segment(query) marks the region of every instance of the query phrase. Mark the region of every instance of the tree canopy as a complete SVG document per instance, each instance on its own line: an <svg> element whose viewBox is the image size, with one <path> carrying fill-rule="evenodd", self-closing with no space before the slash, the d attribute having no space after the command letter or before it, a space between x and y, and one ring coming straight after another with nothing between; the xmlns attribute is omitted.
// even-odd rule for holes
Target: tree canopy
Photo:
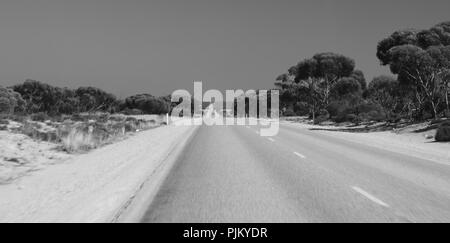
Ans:
<svg viewBox="0 0 450 243"><path fill-rule="evenodd" d="M427 30L407 30L394 32L392 35L379 42L377 49L377 55L383 65L388 65L393 74L398 74L398 79L405 87L414 91L414 101L415 109L420 113L425 112L428 106L436 119L441 109L441 104L445 101L447 111L449 108L448 95L449 91L447 74L450 69L450 22L444 22L433 27Z"/></svg>
<svg viewBox="0 0 450 243"><path fill-rule="evenodd" d="M19 93L15 92L11 89L10 89L0 86L0 113L4 113L9 114L15 112L20 112L24 110L25 108L25 101L24 101Z"/></svg>
<svg viewBox="0 0 450 243"><path fill-rule="evenodd" d="M141 94L137 95L131 96L125 99L125 108L132 109L138 109L147 114L158 114L169 113L169 112L171 108L171 103L168 102L168 98L167 97L163 97L161 98L155 97L149 94Z"/></svg>

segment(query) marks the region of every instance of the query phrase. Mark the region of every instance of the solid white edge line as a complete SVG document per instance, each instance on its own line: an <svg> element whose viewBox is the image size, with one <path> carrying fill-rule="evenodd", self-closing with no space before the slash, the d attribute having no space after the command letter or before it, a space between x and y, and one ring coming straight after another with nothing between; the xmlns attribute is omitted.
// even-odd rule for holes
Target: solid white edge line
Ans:
<svg viewBox="0 0 450 243"><path fill-rule="evenodd" d="M367 198L375 203L380 205L384 207L390 207L390 206L381 200L377 198L369 193L358 187L354 186L352 189L361 194Z"/></svg>
<svg viewBox="0 0 450 243"><path fill-rule="evenodd" d="M305 158L307 157L297 152L294 152L294 154L298 156L298 157Z"/></svg>

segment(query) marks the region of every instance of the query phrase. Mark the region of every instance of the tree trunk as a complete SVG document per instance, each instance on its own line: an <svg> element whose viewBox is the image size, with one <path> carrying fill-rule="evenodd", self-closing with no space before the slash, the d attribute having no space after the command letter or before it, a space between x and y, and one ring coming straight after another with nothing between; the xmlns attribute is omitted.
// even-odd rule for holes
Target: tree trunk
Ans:
<svg viewBox="0 0 450 243"><path fill-rule="evenodd" d="M438 119L437 108L437 106L435 102L433 101L431 101L431 103L433 111L433 115L434 119Z"/></svg>
<svg viewBox="0 0 450 243"><path fill-rule="evenodd" d="M450 113L449 98L449 90L447 89L445 97L446 101L446 107L447 113Z"/></svg>

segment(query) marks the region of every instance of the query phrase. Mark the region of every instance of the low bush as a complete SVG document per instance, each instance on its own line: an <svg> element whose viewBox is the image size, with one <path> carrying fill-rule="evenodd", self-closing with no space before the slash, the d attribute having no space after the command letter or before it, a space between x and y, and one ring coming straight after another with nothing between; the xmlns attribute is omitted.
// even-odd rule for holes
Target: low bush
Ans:
<svg viewBox="0 0 450 243"><path fill-rule="evenodd" d="M332 102L327 106L327 110L332 118L334 118L338 116L342 111L347 109L348 107L346 103L340 102Z"/></svg>
<svg viewBox="0 0 450 243"><path fill-rule="evenodd" d="M126 115L141 115L143 114L142 110L138 109L134 108L136 109L131 109L127 108L123 110L122 113Z"/></svg>
<svg viewBox="0 0 450 243"><path fill-rule="evenodd" d="M9 115L7 119L20 123L23 123L27 121L28 117L26 115L16 114L12 114L10 115Z"/></svg>
<svg viewBox="0 0 450 243"><path fill-rule="evenodd" d="M30 116L30 118L32 121L36 121L43 122L49 120L50 120L50 118L46 113L40 112L39 113L35 113Z"/></svg>
<svg viewBox="0 0 450 243"><path fill-rule="evenodd" d="M382 121L386 120L387 115L383 112L374 110L369 112L360 114L359 117L364 121Z"/></svg>
<svg viewBox="0 0 450 243"><path fill-rule="evenodd" d="M362 122L362 118L359 116L355 114L350 114L346 115L346 121L352 122L353 123L358 124Z"/></svg>
<svg viewBox="0 0 450 243"><path fill-rule="evenodd" d="M335 119L333 119L333 120L338 123L346 122L350 120L348 120L348 115L349 115L352 113L348 114L348 112L346 111L344 112L337 113L339 114L333 118Z"/></svg>
<svg viewBox="0 0 450 243"><path fill-rule="evenodd" d="M58 135L61 139L63 149L69 152L81 152L90 150L111 142L123 136L127 133L133 133L141 130L145 130L156 125L154 121L148 121L131 117L116 117L113 119L105 122L99 121L93 121L80 123L80 122L74 124L72 123L61 125L58 130ZM123 118L120 121L119 118Z"/></svg>
<svg viewBox="0 0 450 243"><path fill-rule="evenodd" d="M328 111L323 109L318 112L314 121L314 124L318 124L322 123L326 121L330 118L330 115Z"/></svg>
<svg viewBox="0 0 450 243"><path fill-rule="evenodd" d="M65 150L69 152L86 151L94 148L98 145L98 141L95 141L91 133L87 133L82 131L82 130L77 129L73 129L68 132L67 136L63 137L62 140L62 145Z"/></svg>
<svg viewBox="0 0 450 243"><path fill-rule="evenodd" d="M283 115L283 116L287 117L291 117L296 116L296 113L295 112L291 110L288 110L284 112Z"/></svg>
<svg viewBox="0 0 450 243"><path fill-rule="evenodd" d="M58 135L56 129L46 130L42 129L42 125L38 123L30 122L25 122L21 127L16 129L20 132L20 133L28 136L33 139L42 141L51 142L59 142L60 140Z"/></svg>
<svg viewBox="0 0 450 243"><path fill-rule="evenodd" d="M433 119L433 115L429 112L425 111L421 114L421 120L426 120Z"/></svg>
<svg viewBox="0 0 450 243"><path fill-rule="evenodd" d="M116 137L123 134L122 130L123 126L117 126L117 124L113 124L109 125L103 123L95 122L93 123L86 123L71 125L72 124L61 126L58 130L58 135L61 139L63 149L69 152L78 152L87 151L98 147L110 141Z"/></svg>
<svg viewBox="0 0 450 243"><path fill-rule="evenodd" d="M21 95L19 93L15 92L11 89L0 86L0 114L11 114L15 112L20 112L24 110L26 103L23 99Z"/></svg>
<svg viewBox="0 0 450 243"><path fill-rule="evenodd" d="M310 111L309 106L306 102L299 102L294 105L294 111L297 116L305 116L309 115Z"/></svg>
<svg viewBox="0 0 450 243"><path fill-rule="evenodd" d="M444 111L444 115L446 118L450 118L450 111L449 110L445 110L447 111Z"/></svg>
<svg viewBox="0 0 450 243"><path fill-rule="evenodd" d="M435 140L439 142L449 142L450 140L450 121L446 121L441 124L437 130L435 137Z"/></svg>

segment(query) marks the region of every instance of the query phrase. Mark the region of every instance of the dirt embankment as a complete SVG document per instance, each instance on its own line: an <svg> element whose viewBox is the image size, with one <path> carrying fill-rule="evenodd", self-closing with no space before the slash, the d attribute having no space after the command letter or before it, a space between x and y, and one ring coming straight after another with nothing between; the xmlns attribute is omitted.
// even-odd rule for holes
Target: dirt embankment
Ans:
<svg viewBox="0 0 450 243"><path fill-rule="evenodd" d="M436 142L434 138L437 128L440 123L432 122L414 123L416 124L406 123L393 124L379 123L373 123L354 125L356 124L343 124L327 123L319 125L313 125L312 122L305 118L291 118L287 119L283 119L285 125L301 127L312 131L337 137L358 143L361 143L395 152L407 154L445 164L450 164L450 142Z"/></svg>
<svg viewBox="0 0 450 243"><path fill-rule="evenodd" d="M165 160L172 151L174 146L182 141L194 131L194 126L163 126L156 129L145 130L127 138L83 154L70 155L62 151L55 150L56 144L34 141L24 135L2 131L1 142L12 144L9 151L10 155L6 156L6 152L2 149L2 162L6 157L19 158L18 167L22 167L34 165L41 165L46 169L28 171L26 176L20 176L6 184L0 185L0 222L108 222L117 212L133 195L141 185ZM7 167L0 165L2 170ZM55 156L51 161L49 156ZM55 163L48 167L48 163ZM12 161L7 163L16 163Z"/></svg>
<svg viewBox="0 0 450 243"><path fill-rule="evenodd" d="M63 120L34 121L24 118L17 121L6 119L1 119L0 126L0 185L11 183L15 180L32 172L41 170L51 165L62 163L78 154L85 153L89 151L127 138L138 132L161 126L164 122L162 116L149 115L145 116L130 116L102 114L84 115L71 116Z"/></svg>

